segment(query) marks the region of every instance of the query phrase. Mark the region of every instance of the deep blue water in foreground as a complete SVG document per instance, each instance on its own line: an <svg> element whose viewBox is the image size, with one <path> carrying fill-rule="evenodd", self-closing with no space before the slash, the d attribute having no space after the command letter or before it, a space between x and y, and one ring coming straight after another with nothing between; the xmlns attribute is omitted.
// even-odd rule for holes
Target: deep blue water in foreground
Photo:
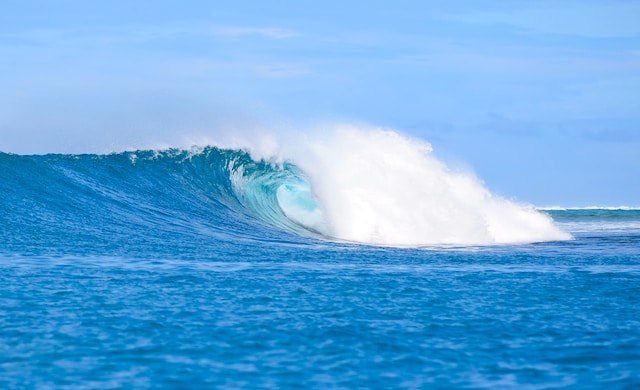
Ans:
<svg viewBox="0 0 640 390"><path fill-rule="evenodd" d="M197 152L174 151L72 156L64 155L30 156L0 155L0 388L445 388L640 388L640 210L548 210L560 227L574 234L575 240L510 246L430 248L383 248L325 241L287 220L277 206L276 189L283 183L301 180L295 167L277 167L254 162L243 153L208 148Z"/></svg>

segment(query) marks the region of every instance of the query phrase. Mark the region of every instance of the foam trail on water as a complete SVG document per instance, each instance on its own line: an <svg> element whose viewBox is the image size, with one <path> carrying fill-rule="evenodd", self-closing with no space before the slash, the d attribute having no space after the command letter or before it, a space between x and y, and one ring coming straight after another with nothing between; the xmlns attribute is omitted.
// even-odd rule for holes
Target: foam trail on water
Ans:
<svg viewBox="0 0 640 390"><path fill-rule="evenodd" d="M309 227L329 237L362 243L395 246L449 245L481 245L535 242L570 239L570 235L557 228L550 217L537 211L532 207L521 205L491 194L473 175L454 172L431 154L431 147L428 143L403 136L393 131L342 126L318 136L308 136L302 144L297 142L294 147L284 148L284 155L305 172L310 183L311 196L317 203L318 209L307 213L291 211L291 206L283 207L284 212L298 223ZM309 220L305 223L305 215L309 215ZM321 213L323 222L318 221Z"/></svg>

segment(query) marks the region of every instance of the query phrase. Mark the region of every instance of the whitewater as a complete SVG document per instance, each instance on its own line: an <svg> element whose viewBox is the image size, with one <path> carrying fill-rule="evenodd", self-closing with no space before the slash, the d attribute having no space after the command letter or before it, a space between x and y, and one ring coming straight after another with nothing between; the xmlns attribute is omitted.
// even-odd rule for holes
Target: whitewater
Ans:
<svg viewBox="0 0 640 390"><path fill-rule="evenodd" d="M493 195L472 174L453 171L432 155L431 146L426 142L408 138L392 131L378 130L363 130L352 127L341 127L319 139L307 140L308 148L296 148L293 161L307 174L309 183L310 198L316 198L318 211L308 215L293 202L281 202L284 213L304 226L311 227L327 236L360 243L388 245L479 245L533 242L570 239L569 235L556 228L549 217L533 209Z"/></svg>
<svg viewBox="0 0 640 390"><path fill-rule="evenodd" d="M635 388L640 386L640 209L632 207L539 208L491 191L479 177L438 160L429 143L388 129L342 125L302 133L245 135L234 133L160 147L128 148L107 153L22 155L0 151L0 387L5 388L327 388Z"/></svg>

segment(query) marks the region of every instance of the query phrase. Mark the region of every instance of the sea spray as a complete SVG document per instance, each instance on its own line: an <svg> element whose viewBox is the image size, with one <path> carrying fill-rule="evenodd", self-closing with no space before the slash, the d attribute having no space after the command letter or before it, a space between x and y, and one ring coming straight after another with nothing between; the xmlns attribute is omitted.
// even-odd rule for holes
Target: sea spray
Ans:
<svg viewBox="0 0 640 390"><path fill-rule="evenodd" d="M396 246L451 245L484 245L535 242L570 239L570 235L557 228L548 216L537 211L532 207L518 204L492 194L472 175L453 171L431 154L431 146L426 142L410 138L393 131L342 126L316 136L307 136L305 143L298 143L295 149L283 152L309 177L311 191L324 219L323 224L317 221L320 212L313 212L313 227L322 226L324 236L361 243ZM296 214L296 221L304 225L305 219Z"/></svg>

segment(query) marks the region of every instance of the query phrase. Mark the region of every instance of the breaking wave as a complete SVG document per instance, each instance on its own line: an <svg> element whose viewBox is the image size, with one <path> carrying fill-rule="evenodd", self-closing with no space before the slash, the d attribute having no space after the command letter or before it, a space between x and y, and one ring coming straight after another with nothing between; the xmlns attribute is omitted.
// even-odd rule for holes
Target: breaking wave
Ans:
<svg viewBox="0 0 640 390"><path fill-rule="evenodd" d="M3 171L3 207L14 207L4 214L24 227L42 226L44 232L57 228L45 222L59 220L86 235L94 234L96 239L153 235L155 231L171 231L177 234L196 231L212 239L236 239L292 240L296 237L389 246L484 245L523 243L571 239L570 235L559 229L547 214L492 194L472 175L453 171L432 155L430 145L392 131L346 127L294 142L284 142L273 152L256 155L250 147L233 149L209 146L203 148L133 151L103 155L59 155L25 156L0 154Z"/></svg>

